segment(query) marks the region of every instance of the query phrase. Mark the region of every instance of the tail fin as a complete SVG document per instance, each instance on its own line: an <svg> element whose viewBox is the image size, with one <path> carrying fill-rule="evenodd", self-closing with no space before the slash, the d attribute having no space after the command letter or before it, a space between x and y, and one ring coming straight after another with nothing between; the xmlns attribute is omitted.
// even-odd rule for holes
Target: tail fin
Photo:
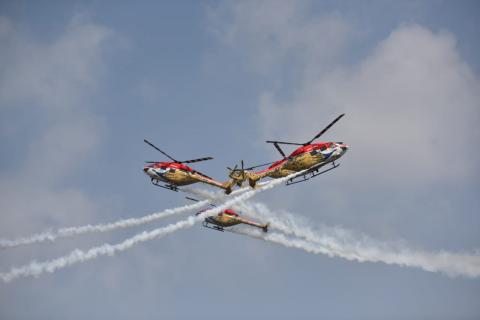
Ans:
<svg viewBox="0 0 480 320"><path fill-rule="evenodd" d="M255 188L256 186L257 181L261 178L260 175L253 173L247 171L246 174L247 177L249 182L250 187Z"/></svg>
<svg viewBox="0 0 480 320"><path fill-rule="evenodd" d="M268 232L268 228L270 223L266 223L262 228L263 232Z"/></svg>
<svg viewBox="0 0 480 320"><path fill-rule="evenodd" d="M231 193L232 191L232 189L233 185L237 182L233 179L230 179L222 184L222 188L225 189L225 192L227 195Z"/></svg>

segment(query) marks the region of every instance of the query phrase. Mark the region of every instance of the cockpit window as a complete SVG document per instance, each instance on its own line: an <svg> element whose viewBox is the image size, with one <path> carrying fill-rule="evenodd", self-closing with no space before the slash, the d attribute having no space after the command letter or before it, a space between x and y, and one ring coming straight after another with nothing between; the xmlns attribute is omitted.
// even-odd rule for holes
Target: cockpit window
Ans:
<svg viewBox="0 0 480 320"><path fill-rule="evenodd" d="M159 168L162 170L166 170L168 168L164 166Z"/></svg>
<svg viewBox="0 0 480 320"><path fill-rule="evenodd" d="M325 151L326 150L326 146L324 145L323 144L320 148L321 151Z"/></svg>

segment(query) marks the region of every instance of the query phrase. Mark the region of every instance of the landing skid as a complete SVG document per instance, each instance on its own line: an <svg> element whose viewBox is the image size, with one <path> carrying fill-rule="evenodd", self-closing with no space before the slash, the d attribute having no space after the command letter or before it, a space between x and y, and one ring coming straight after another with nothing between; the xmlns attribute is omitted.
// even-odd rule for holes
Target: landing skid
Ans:
<svg viewBox="0 0 480 320"><path fill-rule="evenodd" d="M174 185L168 184L163 185L159 180L152 179L151 181L153 185L158 186L156 187L161 187L169 190L177 192L179 191L178 187Z"/></svg>
<svg viewBox="0 0 480 320"><path fill-rule="evenodd" d="M202 224L204 227L215 230L219 231L224 232L224 228L216 225L211 225L207 222L205 220Z"/></svg>
<svg viewBox="0 0 480 320"><path fill-rule="evenodd" d="M335 162L332 162L332 167L327 169L320 172L317 171L321 168L314 169L300 176L297 176L288 180L285 185L290 185L307 181L308 180L322 174L332 170L340 166L340 164L336 164ZM300 180L296 181L297 178L300 178Z"/></svg>

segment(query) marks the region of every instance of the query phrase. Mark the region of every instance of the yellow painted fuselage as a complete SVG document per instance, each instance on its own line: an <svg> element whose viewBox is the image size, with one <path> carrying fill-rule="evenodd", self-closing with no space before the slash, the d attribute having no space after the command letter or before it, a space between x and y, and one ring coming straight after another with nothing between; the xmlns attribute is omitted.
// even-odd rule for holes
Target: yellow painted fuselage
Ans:
<svg viewBox="0 0 480 320"><path fill-rule="evenodd" d="M267 232L268 224L261 224L247 219L240 216L232 210L226 209L221 213L217 215L208 217L205 220L204 226L208 226L208 224L212 224L216 227L213 228L218 230L223 231L223 228L230 227L241 224L245 224L259 228L266 232Z"/></svg>
<svg viewBox="0 0 480 320"><path fill-rule="evenodd" d="M215 180L181 163L169 162L158 162L145 167L144 168L145 173L151 178L152 182L157 181L165 182L169 185L178 186L184 186L199 182L205 183L214 186L225 189L228 194L231 190L231 186L235 183L231 180L224 183Z"/></svg>
<svg viewBox="0 0 480 320"><path fill-rule="evenodd" d="M345 153L348 148L345 144L328 142L307 145L296 149L291 155L286 158L276 162L266 169L258 172L245 172L250 184L253 188L257 181L265 177L280 178L302 171L320 167L323 165L338 159Z"/></svg>

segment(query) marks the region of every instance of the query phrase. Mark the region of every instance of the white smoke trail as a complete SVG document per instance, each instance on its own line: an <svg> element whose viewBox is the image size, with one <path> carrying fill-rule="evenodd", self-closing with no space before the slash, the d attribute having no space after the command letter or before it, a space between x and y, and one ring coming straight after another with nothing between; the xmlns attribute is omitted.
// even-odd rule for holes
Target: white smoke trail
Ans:
<svg viewBox="0 0 480 320"><path fill-rule="evenodd" d="M29 264L18 267L13 267L8 273L0 273L0 278L5 282L9 282L17 278L32 276L36 277L46 272L52 273L59 269L79 263L88 261L104 255L111 256L118 252L124 251L132 247L137 244L158 238L174 232L178 230L193 226L197 222L202 220L209 216L214 215L238 203L246 200L263 191L270 189L291 178L296 175L292 175L283 178L271 181L267 184L257 189L252 189L229 200L217 207L209 209L194 217L192 216L186 219L170 225L147 232L145 231L130 238L120 243L113 245L107 243L90 249L85 252L81 250L77 249L65 256L45 262L39 262L33 261Z"/></svg>
<svg viewBox="0 0 480 320"><path fill-rule="evenodd" d="M283 232L288 235L299 237L295 239L287 237L283 234L273 233L262 235L246 231L251 235L286 246L301 249L311 253L327 255L331 257L339 257L360 262L380 262L409 267L417 267L430 272L440 272L452 276L480 277L480 256L478 252L470 253L454 253L445 251L435 252L429 252L422 250L408 248L405 243L383 243L370 238L364 235L356 235L350 231L336 227L335 228L323 226L320 230L315 231L299 221L298 216L286 213L280 215L273 212L263 204L249 204L244 203L237 205L243 210L262 217L270 222L270 227Z"/></svg>
<svg viewBox="0 0 480 320"><path fill-rule="evenodd" d="M176 214L191 211L202 208L210 202L208 199L197 203L169 209L138 218L123 219L115 222L104 224L90 225L62 228L55 231L47 231L29 236L15 239L0 239L0 248L5 249L19 246L48 241L53 242L59 238L69 237L88 233L101 232L105 232L121 228L125 228L144 224Z"/></svg>
<svg viewBox="0 0 480 320"><path fill-rule="evenodd" d="M26 237L22 237L15 239L0 239L0 249L4 249L48 241L53 242L60 238L70 237L89 233L100 232L105 232L114 230L124 228L142 225L148 223L174 215L199 209L209 204L211 200L220 200L228 196L223 193L216 193L195 189L184 188L184 191L198 195L209 195L208 200L204 200L197 203L175 208L167 209L161 212L154 213L140 218L132 218L124 219L111 223L73 227L62 228L55 231L47 231ZM242 188L234 191L231 195L235 195L246 191L249 188Z"/></svg>
<svg viewBox="0 0 480 320"><path fill-rule="evenodd" d="M0 278L5 282L9 282L19 277L25 277L32 276L37 277L46 272L52 273L59 269L79 263L88 261L104 255L113 256L115 253L126 250L137 244L163 236L183 228L189 227L195 223L195 217L189 217L189 218L170 225L147 232L145 231L130 238L120 243L113 245L107 243L90 249L88 251L84 251L77 249L73 251L69 254L59 258L43 262L39 262L33 261L25 266L11 268L11 270L7 273L0 273Z"/></svg>

